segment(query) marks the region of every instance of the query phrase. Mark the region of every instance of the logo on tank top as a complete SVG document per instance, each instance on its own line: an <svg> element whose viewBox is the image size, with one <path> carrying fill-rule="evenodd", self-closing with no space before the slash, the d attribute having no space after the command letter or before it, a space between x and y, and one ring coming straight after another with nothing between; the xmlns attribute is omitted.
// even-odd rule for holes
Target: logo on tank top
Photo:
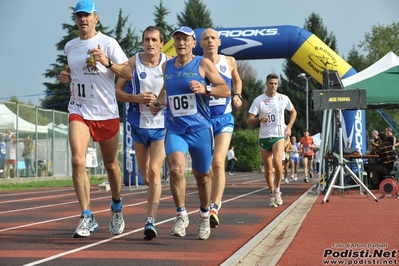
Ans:
<svg viewBox="0 0 399 266"><path fill-rule="evenodd" d="M222 73L225 73L227 69L227 66L225 65L220 65L220 67L219 68Z"/></svg>
<svg viewBox="0 0 399 266"><path fill-rule="evenodd" d="M141 79L145 79L147 76L146 72L141 72L139 75Z"/></svg>

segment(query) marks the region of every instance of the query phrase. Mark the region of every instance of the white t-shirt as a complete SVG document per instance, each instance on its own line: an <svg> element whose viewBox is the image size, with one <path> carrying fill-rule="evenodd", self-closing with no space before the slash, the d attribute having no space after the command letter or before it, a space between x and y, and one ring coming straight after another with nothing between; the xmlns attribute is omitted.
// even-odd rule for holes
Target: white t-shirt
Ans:
<svg viewBox="0 0 399 266"><path fill-rule="evenodd" d="M233 150L229 149L227 153L227 160L229 160L234 159L235 155L235 152Z"/></svg>
<svg viewBox="0 0 399 266"><path fill-rule="evenodd" d="M16 143L12 140L11 140L6 143L6 160L16 160L16 148L17 150Z"/></svg>
<svg viewBox="0 0 399 266"><path fill-rule="evenodd" d="M248 112L255 115L259 115L259 117L269 117L269 122L265 123L260 123L259 138L280 137L284 137L286 125L285 124L284 111L286 110L290 111L293 110L293 105L289 98L285 95L278 93L273 97L270 97L265 94L259 95L253 102Z"/></svg>
<svg viewBox="0 0 399 266"><path fill-rule="evenodd" d="M116 64L122 64L128 60L125 54L116 40L99 32L94 37L87 40L83 40L76 38L66 43L64 50L68 60L68 65L71 69L71 82L70 84L71 96L68 108L69 112L80 115L85 119L90 120L105 120L119 117L118 107L115 95L115 74L109 69L104 66L100 63L90 59L89 50L96 48L100 45L105 55Z"/></svg>

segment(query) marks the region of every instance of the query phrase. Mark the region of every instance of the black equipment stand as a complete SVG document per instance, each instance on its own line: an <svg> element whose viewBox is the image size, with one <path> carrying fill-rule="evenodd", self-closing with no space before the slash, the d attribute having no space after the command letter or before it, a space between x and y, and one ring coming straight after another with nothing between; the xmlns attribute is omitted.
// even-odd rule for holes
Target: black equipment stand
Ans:
<svg viewBox="0 0 399 266"><path fill-rule="evenodd" d="M342 114L341 110L336 110L338 129L339 137L338 139L339 143L339 156L338 156L339 163L335 170L332 178L330 179L328 188L324 198L322 202L323 204L329 201L329 197L331 193L333 188L343 189L355 187L361 187L374 198L375 201L378 202L377 198L364 184L348 166L344 163L343 159L342 136ZM355 185L349 185L345 186L344 173L345 169L352 179L358 184ZM340 185L335 185L338 175L340 175Z"/></svg>

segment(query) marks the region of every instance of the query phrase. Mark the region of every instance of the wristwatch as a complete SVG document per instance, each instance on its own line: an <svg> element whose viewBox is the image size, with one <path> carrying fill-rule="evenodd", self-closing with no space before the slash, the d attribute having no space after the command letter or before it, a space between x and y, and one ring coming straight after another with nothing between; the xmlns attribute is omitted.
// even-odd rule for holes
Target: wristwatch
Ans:
<svg viewBox="0 0 399 266"><path fill-rule="evenodd" d="M235 96L237 96L241 99L239 100L242 100L242 96L241 93L236 93Z"/></svg>
<svg viewBox="0 0 399 266"><path fill-rule="evenodd" d="M114 64L112 60L108 58L108 66L105 67L107 68L111 68L113 64Z"/></svg>
<svg viewBox="0 0 399 266"><path fill-rule="evenodd" d="M205 86L206 90L206 94L208 94L212 92L212 86L208 85Z"/></svg>

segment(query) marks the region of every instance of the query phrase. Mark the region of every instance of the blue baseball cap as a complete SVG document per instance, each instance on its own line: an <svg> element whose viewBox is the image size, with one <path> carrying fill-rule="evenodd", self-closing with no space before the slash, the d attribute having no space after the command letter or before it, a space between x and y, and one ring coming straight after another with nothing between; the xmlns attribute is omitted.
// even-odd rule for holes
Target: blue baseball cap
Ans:
<svg viewBox="0 0 399 266"><path fill-rule="evenodd" d="M89 13L98 12L97 6L93 1L89 0L81 0L76 4L75 13L76 14L80 12Z"/></svg>
<svg viewBox="0 0 399 266"><path fill-rule="evenodd" d="M172 34L173 37L176 34L174 33L180 32L189 36L192 36L194 40L196 39L194 31L189 27L185 26L183 26L175 30Z"/></svg>

